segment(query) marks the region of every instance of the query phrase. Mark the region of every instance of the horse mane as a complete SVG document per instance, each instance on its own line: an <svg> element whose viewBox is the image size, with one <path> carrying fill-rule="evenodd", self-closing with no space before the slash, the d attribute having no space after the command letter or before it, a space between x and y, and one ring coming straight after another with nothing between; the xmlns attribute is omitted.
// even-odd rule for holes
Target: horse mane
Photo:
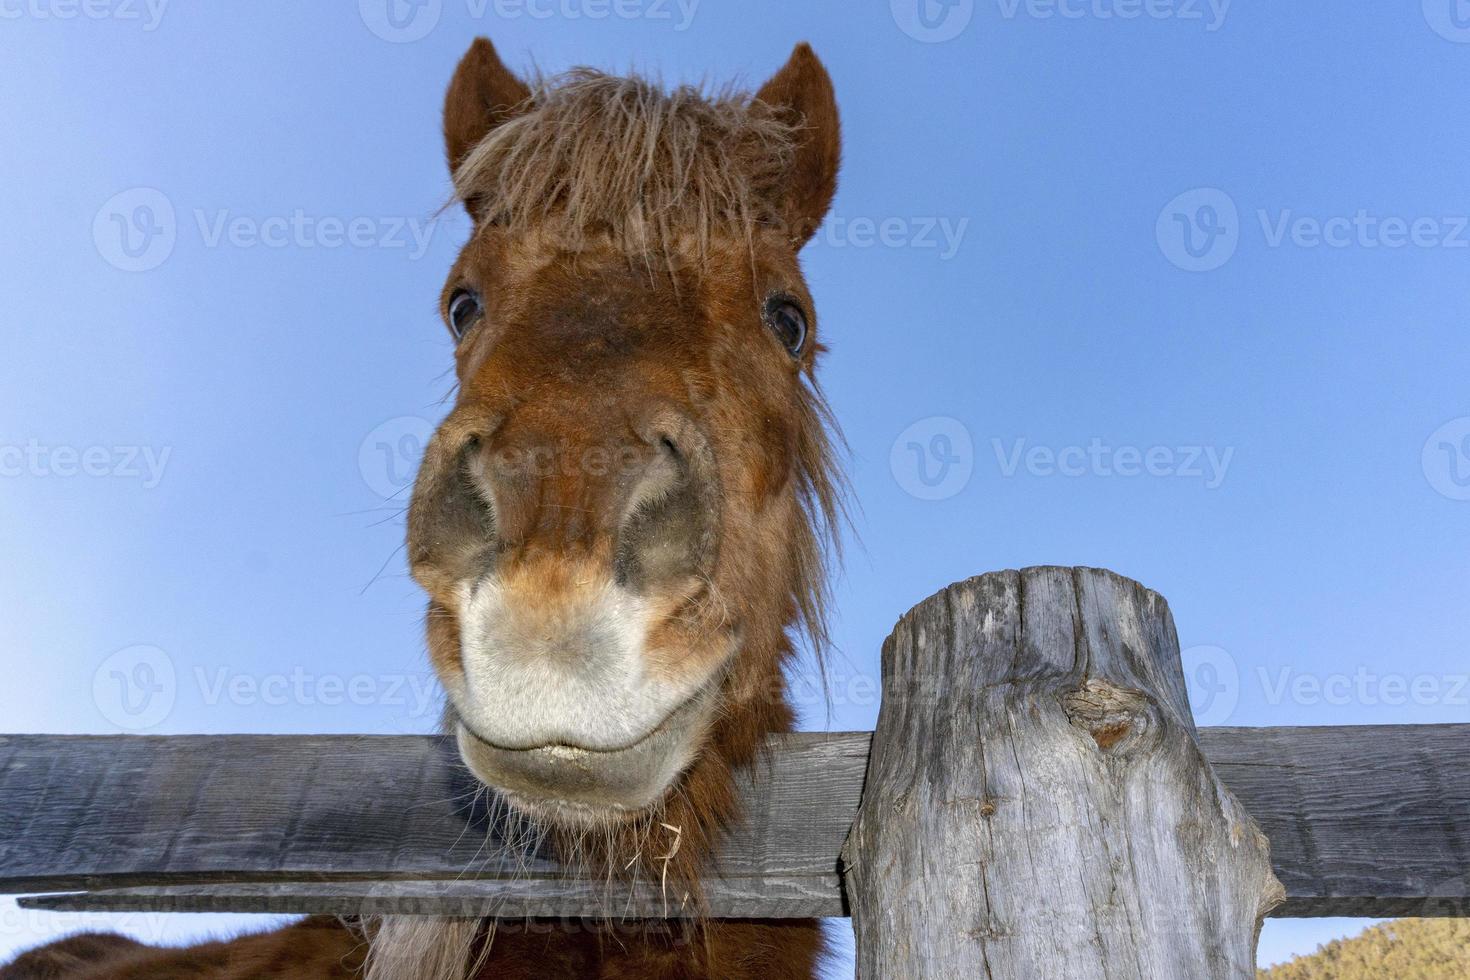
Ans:
<svg viewBox="0 0 1470 980"><path fill-rule="evenodd" d="M590 68L576 68L566 73L532 80L532 93L506 122L492 129L468 154L453 175L455 194L480 220L518 231L555 221L557 235L574 240L606 236L631 253L665 251L689 236L702 256L716 231L750 238L758 226L781 224L776 205L800 138L797 125L748 93L730 87L710 94L687 84L668 91L646 78L613 76Z"/></svg>

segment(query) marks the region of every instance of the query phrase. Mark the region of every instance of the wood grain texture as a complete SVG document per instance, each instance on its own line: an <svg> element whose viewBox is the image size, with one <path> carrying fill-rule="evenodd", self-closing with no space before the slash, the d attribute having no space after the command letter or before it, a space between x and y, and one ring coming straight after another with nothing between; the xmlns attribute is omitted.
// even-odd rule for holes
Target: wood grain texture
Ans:
<svg viewBox="0 0 1470 980"><path fill-rule="evenodd" d="M1289 917L1338 916L1470 916L1470 725L1449 725L1342 726L1200 729L1200 743L1217 773L1251 811L1270 840L1273 865L1289 900L1272 914Z"/></svg>
<svg viewBox="0 0 1470 980"><path fill-rule="evenodd" d="M470 821L435 798L408 796L411 786L362 772L409 763L451 766L436 739L425 737L196 736L150 740L133 736L0 736L0 894L93 888L98 890L22 900L32 907L305 912L341 912L361 898L386 911L401 888L404 910L443 913L504 907L507 914L588 914L585 901L548 913L469 840ZM1201 729L1200 742L1216 771L1262 825L1272 843L1273 865L1289 896L1274 916L1470 916L1470 725ZM765 854L760 916L846 916L836 857L856 809L870 737L868 733L802 733L772 746L774 768L790 773L803 834L782 841L783 822L750 823L725 843L720 866L738 867L744 846ZM77 796L60 789L58 772L89 784L93 768L135 773L140 765L151 776ZM313 754L350 771L349 785L327 776L305 795L286 781ZM711 907L731 916L750 896L729 869L730 884L713 881ZM162 784L184 785L208 775L210 787L188 787L185 799L199 799L186 829L178 801L155 795ZM276 776L252 779L248 795L235 796L230 772L256 773L262 765L280 765ZM461 892L440 904L419 882L457 879ZM288 809L294 799L318 815L292 824ZM371 785L378 805L356 811L350 803ZM398 838L401 813L421 810L407 837ZM557 877L558 869L533 865L528 873ZM750 785L752 803L768 791L764 784ZM183 764L186 772L169 775L160 768ZM272 882L268 894L246 886ZM426 773L425 786L448 777ZM734 908L721 906L728 887Z"/></svg>
<svg viewBox="0 0 1470 980"><path fill-rule="evenodd" d="M631 894L605 880L575 880L533 846L511 843L458 760L451 742L430 737L248 736L128 737L0 736L0 892L44 892L189 885L220 886L219 892L151 893L137 907L340 911L355 895L386 911L397 895L415 911L475 908L507 915L547 914L548 901L564 915L595 914L613 909L641 914L681 914L681 896L664 894L658 882L645 882ZM840 895L835 858L857 805L870 736L861 734L773 738L765 759L740 779L747 806L742 822L729 830L706 895L712 913L742 917L805 917ZM292 888L334 881L332 890Z"/></svg>
<svg viewBox="0 0 1470 980"><path fill-rule="evenodd" d="M866 980L972 976L996 980L1066 977L1070 980L1151 980L1162 977L1238 980L1253 978L1260 921L1285 894L1272 874L1266 840L1247 812L1214 774L1196 743L1172 618L1162 597L1108 571L1089 569L1036 568L988 575L953 585L906 614L882 649L885 689L860 808L842 855L857 944L857 976ZM946 692L940 709L922 692L939 688Z"/></svg>
<svg viewBox="0 0 1470 980"><path fill-rule="evenodd" d="M262 823L244 832L279 843L287 826L280 778L260 782L250 794L250 814L223 825L194 818L191 840L173 845L170 871L147 871L146 839L107 833L116 813L158 809L177 818L180 809L168 801L143 800L123 783L72 813L39 814L56 803L35 781L0 765L0 892L82 888L94 881L98 890L22 899L30 907L78 909L346 912L368 903L373 910L460 914L502 907L510 914L589 914L587 900L571 901L555 879L532 878L535 895L525 895L524 880L458 874L444 866L467 855L456 847L436 850L461 834L461 818L445 810L419 821L419 837L383 846L393 836L376 828L385 814L427 804L386 793L361 820L361 839L328 830L321 820L297 826L292 865L270 861L283 850L246 854L244 863L206 863L219 837L241 831L243 819ZM1289 896L1275 916L1470 916L1470 725L1200 729L1200 743L1215 770L1258 820L1271 840L1273 865ZM802 839L813 853L790 855L778 840L752 843L767 854L766 895L755 897L735 876L716 882L710 899L721 915L736 915L748 899L765 915L846 916L837 870L837 852L852 820L870 736L866 733L802 733L772 747L775 766L800 777L787 785L812 786L799 803L812 830ZM335 737L272 737L269 751L254 737L245 738L260 760L318 752L329 758L364 757L377 767L420 756L434 738ZM24 740L31 755L79 774L145 740L135 737L0 736L0 753ZM220 781L241 756L230 744L241 736L190 737L187 755L195 773L214 772ZM796 770L803 759L821 760L826 771L809 782ZM122 849L103 862L92 840L109 840ZM325 869L345 861L360 877L344 881ZM317 811L338 806L324 796L335 784L329 779L318 789ZM792 752L805 742L827 746L821 754ZM747 831L757 837L780 832L778 823ZM14 847L28 825L33 847ZM117 886L128 880L153 885L138 890ZM743 845L739 835L726 843L726 853ZM387 879L389 864L407 877ZM48 852L40 833L56 843ZM162 833L173 840L177 826Z"/></svg>

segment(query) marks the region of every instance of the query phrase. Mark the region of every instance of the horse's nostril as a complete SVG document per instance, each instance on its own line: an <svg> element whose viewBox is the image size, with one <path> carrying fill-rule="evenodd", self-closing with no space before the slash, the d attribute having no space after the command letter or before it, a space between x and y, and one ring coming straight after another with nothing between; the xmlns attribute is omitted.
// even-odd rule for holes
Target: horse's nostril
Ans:
<svg viewBox="0 0 1470 980"><path fill-rule="evenodd" d="M410 505L408 544L412 568L416 577L432 591L434 584L446 587L468 580L478 580L493 563L496 552L496 516L480 476L483 470L479 439L471 435L449 459L441 459L423 468Z"/></svg>
<svg viewBox="0 0 1470 980"><path fill-rule="evenodd" d="M614 570L617 583L638 592L647 592L662 584L675 585L708 570L713 545L715 516L708 478L681 450L673 438L665 435L657 440L661 451L638 479L624 509L624 517L617 531Z"/></svg>

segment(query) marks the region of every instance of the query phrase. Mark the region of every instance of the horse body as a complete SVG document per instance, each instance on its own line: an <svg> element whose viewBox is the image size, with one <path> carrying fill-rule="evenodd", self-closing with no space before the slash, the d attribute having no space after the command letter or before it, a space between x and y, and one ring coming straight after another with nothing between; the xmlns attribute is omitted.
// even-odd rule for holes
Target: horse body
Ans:
<svg viewBox="0 0 1470 980"><path fill-rule="evenodd" d="M657 881L669 899L699 911L699 876L722 829L740 817L731 774L756 762L766 737L794 726L783 683L795 627L822 641L824 539L838 502L816 369L815 313L796 256L831 204L838 163L837 113L827 72L805 44L756 95L697 93L584 70L528 85L508 70L483 38L468 51L449 86L444 112L446 150L457 193L475 226L445 285L441 307L456 341L457 401L426 450L409 512L410 570L430 597L426 625L430 658L448 694L446 725L466 765L504 807L501 817L543 836L562 860L600 877ZM817 922L693 919L567 924L393 916L350 922L314 917L284 930L182 950L159 950L81 936L23 956L0 977L349 977L438 980L498 977L809 978L823 947Z"/></svg>
<svg viewBox="0 0 1470 980"><path fill-rule="evenodd" d="M628 922L568 930L565 922L530 920L498 923L493 939L487 942L489 925L474 924L478 946L467 958L460 949L436 965L471 980L784 980L809 980L823 951L821 933L813 921L708 921L695 939L667 930L661 922ZM268 977L298 980L355 980L363 975L369 947L360 927L318 915L284 929L176 950L149 947L115 935L77 935L26 954L0 970L3 980L257 980ZM424 935L442 939L443 923L431 922Z"/></svg>

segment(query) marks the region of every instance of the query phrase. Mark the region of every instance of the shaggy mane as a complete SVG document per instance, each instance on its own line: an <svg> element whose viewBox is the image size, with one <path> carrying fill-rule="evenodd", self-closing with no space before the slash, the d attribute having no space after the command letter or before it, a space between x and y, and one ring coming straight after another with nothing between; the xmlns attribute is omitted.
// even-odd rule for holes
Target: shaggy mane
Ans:
<svg viewBox="0 0 1470 980"><path fill-rule="evenodd" d="M455 194L480 220L518 230L553 221L559 234L572 241L607 236L629 252L665 251L691 236L701 257L714 233L734 234L749 241L758 225L781 223L775 206L793 158L799 129L750 94L729 88L710 95L688 85L667 92L646 78L612 76L589 68L576 68L565 74L535 79L530 97L511 120L493 129L466 157L453 176Z"/></svg>

